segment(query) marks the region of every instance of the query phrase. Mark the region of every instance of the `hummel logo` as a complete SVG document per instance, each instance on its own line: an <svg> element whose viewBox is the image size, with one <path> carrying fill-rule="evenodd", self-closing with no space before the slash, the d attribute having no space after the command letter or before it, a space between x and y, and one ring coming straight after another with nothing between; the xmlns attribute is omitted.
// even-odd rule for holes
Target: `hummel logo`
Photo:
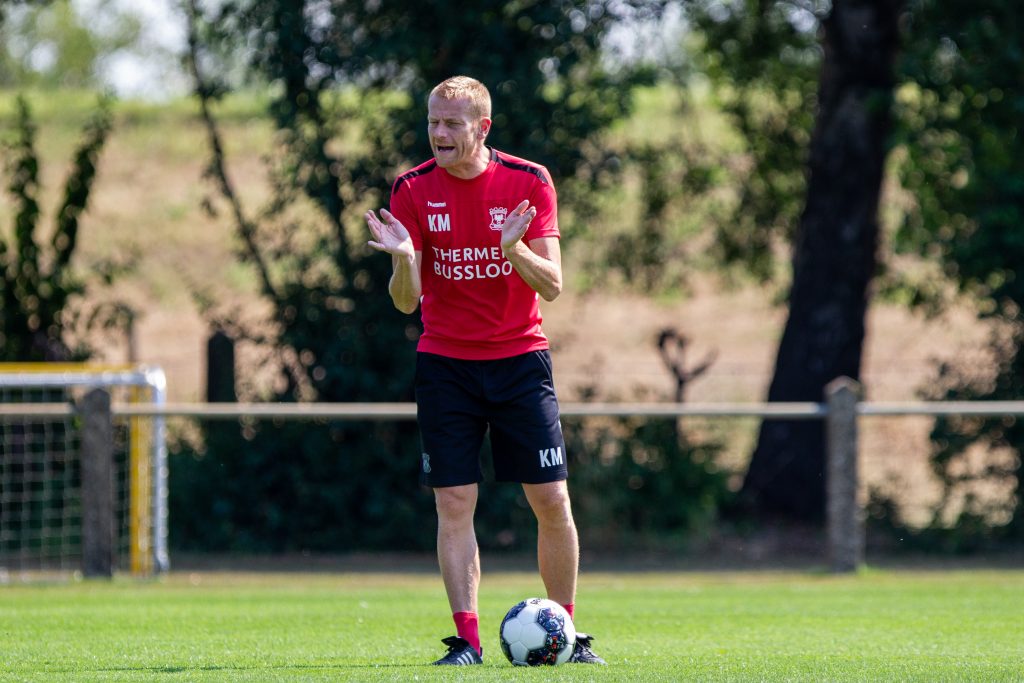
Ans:
<svg viewBox="0 0 1024 683"><path fill-rule="evenodd" d="M556 447L554 448L539 450L540 464L541 467L549 467L563 465L562 447Z"/></svg>
<svg viewBox="0 0 1024 683"><path fill-rule="evenodd" d="M433 208L446 208L446 202L437 202L427 201L427 206Z"/></svg>

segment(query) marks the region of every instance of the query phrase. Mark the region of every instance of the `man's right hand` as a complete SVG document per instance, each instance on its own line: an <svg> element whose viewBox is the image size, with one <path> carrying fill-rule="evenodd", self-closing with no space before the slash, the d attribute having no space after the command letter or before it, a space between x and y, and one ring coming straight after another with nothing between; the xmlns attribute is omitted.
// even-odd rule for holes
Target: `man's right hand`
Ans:
<svg viewBox="0 0 1024 683"><path fill-rule="evenodd" d="M369 246L379 251L386 252L398 257L415 258L415 249L409 233L402 223L385 209L380 209L380 219L372 209L364 215L374 239L367 242Z"/></svg>

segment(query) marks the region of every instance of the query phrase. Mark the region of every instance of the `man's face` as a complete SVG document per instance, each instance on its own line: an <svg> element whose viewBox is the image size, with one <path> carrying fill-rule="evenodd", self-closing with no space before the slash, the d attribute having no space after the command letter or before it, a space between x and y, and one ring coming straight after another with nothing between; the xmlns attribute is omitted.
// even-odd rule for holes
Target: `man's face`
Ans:
<svg viewBox="0 0 1024 683"><path fill-rule="evenodd" d="M458 177L472 177L481 171L477 166L482 157L481 150L485 147L484 142L491 119L478 117L474 113L471 101L466 98L446 99L434 96L428 100L428 135L433 153L438 165Z"/></svg>

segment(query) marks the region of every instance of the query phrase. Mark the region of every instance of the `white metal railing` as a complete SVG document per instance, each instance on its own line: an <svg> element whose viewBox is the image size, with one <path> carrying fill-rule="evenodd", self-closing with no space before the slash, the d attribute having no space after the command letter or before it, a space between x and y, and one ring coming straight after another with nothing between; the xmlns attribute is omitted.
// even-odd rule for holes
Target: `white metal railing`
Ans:
<svg viewBox="0 0 1024 683"><path fill-rule="evenodd" d="M988 417L1024 416L1024 401L890 402L868 402L859 400L861 385L847 378L840 378L828 385L824 402L758 403L561 403L562 417L640 417L663 418L704 417L752 417L806 420L820 419L826 422L826 448L827 520L830 564L834 572L854 571L863 561L863 512L856 500L857 484L858 418L890 416L943 416L964 415ZM211 420L256 419L293 420L350 420L403 421L416 419L416 405L412 403L165 403L156 405L112 404L105 419L129 417L152 417L158 419L181 417ZM47 418L81 414L87 401L76 405L62 403L0 404L0 417Z"/></svg>
<svg viewBox="0 0 1024 683"><path fill-rule="evenodd" d="M413 420L416 416L415 403L204 403L200 402L178 403L170 402L162 405L114 404L111 411L114 417L186 417L206 419L236 419L245 418L278 419ZM799 402L775 403L578 403L566 402L561 404L561 415L565 417L752 417L798 419L824 419L828 414L827 403ZM976 416L981 417L1024 416L1024 401L905 401L901 402L857 402L855 414L866 417L907 416ZM66 417L76 414L77 408L71 403L0 404L0 417Z"/></svg>
<svg viewBox="0 0 1024 683"><path fill-rule="evenodd" d="M382 403L166 403L161 405L113 404L111 412L114 417L186 417L206 419L238 419L242 418L283 419L411 420L416 418L415 403ZM561 403L560 414L566 417L593 417L598 416L621 417L766 417L796 419L822 419L828 414L827 406L823 403L802 402L784 403L567 403ZM23 417L62 417L75 414L74 405L62 403L39 403L35 404L0 404L0 416Z"/></svg>
<svg viewBox="0 0 1024 683"><path fill-rule="evenodd" d="M951 416L955 415L989 417L1012 416L1024 416L1024 401L938 401L934 402L918 401L909 401L905 402L862 402L857 404L857 414L864 416Z"/></svg>

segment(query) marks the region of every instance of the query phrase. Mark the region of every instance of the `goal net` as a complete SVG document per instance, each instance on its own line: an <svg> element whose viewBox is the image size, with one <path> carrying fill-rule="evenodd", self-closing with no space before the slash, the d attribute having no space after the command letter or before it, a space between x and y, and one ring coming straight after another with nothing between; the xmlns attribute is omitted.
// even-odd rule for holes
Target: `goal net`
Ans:
<svg viewBox="0 0 1024 683"><path fill-rule="evenodd" d="M73 410L40 412L43 403L52 407L69 406L94 387L109 391L113 405L148 403L162 405L166 399L166 383L163 371L155 367L66 363L0 363L0 582L80 571L83 555L82 541L81 418ZM115 540L115 568L137 575L148 575L168 569L167 539L166 456L164 417L129 417L114 420L113 435Z"/></svg>

